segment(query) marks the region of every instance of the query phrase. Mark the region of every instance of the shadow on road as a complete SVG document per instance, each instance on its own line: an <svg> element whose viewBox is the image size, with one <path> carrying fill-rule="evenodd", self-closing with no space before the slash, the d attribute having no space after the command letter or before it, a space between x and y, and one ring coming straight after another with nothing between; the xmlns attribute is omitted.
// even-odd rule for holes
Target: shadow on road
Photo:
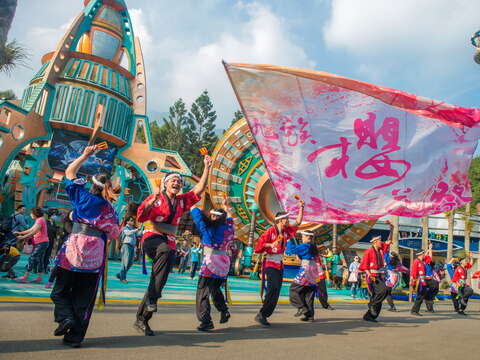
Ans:
<svg viewBox="0 0 480 360"><path fill-rule="evenodd" d="M313 337L320 334L331 335L340 335L355 332L369 332L372 328L398 326L399 323L416 327L433 319L396 319L392 322L382 322L375 324L366 323L362 320L355 320L343 318L328 318L318 320L313 323L274 323L269 329L254 325L243 327L233 327L217 329L207 333L203 333L193 330L157 331L155 337L147 337L139 335L125 336L112 336L89 338L85 340L84 347L93 348L116 349L142 347L169 346L188 346L212 348L220 348L223 342L239 340L259 340L289 338L300 338ZM0 341L0 348L2 353L15 353L45 351L60 349L65 349L61 342L61 338L41 339L30 340L26 339L10 341Z"/></svg>

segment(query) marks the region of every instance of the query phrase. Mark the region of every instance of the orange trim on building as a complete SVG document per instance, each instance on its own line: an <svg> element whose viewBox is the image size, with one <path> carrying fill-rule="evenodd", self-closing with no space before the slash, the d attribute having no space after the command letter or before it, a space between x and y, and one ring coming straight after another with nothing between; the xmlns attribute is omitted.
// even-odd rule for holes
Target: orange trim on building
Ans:
<svg viewBox="0 0 480 360"><path fill-rule="evenodd" d="M52 120L51 119L50 123L53 128L66 130L79 133L90 136L93 131L93 129L86 127L73 124L69 124ZM121 147L127 144L127 142L123 140L109 134L100 131L99 139L100 138Z"/></svg>

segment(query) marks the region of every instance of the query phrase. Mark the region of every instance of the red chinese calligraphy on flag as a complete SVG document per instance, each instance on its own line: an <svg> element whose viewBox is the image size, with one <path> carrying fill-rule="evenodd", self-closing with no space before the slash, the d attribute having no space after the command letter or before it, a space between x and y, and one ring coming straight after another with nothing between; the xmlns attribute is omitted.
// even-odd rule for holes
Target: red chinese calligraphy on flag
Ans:
<svg viewBox="0 0 480 360"><path fill-rule="evenodd" d="M225 64L228 74L261 153L278 197L285 209L295 211L296 203L293 195L299 193L306 202L304 221L310 222L333 223L351 223L377 218L389 214L411 217L421 217L451 210L471 201L471 192L467 174L480 132L480 109L458 107L395 90L321 72L266 65Z"/></svg>

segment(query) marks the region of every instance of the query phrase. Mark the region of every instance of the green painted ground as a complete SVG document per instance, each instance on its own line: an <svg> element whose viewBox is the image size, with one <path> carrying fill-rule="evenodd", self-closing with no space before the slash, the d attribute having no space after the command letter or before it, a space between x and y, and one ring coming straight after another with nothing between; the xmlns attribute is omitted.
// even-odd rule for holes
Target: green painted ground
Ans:
<svg viewBox="0 0 480 360"><path fill-rule="evenodd" d="M130 302L134 302L138 301L142 298L148 283L149 277L142 274L140 264L134 264L130 270L127 276L128 283L124 284L119 281L116 276L120 268L120 262L116 261L109 261L108 281L107 292L107 299L112 300ZM190 279L187 273L181 274L175 269L170 275L166 286L163 293L163 300L175 302L185 302L194 301L198 275L194 279ZM14 281L5 279L0 279L0 301L13 298L27 298L38 297L46 299L49 297L51 289L45 289L44 285L25 283L18 283ZM254 281L247 279L235 277L229 277L228 281L233 302L252 302L256 303L260 302L259 289L260 291L260 281ZM333 290L329 289L329 296L332 301L345 301L352 300L347 290ZM28 255L22 255L21 259L15 267L15 271L17 275L22 275L26 263L28 259ZM288 302L288 291L289 283L285 282L282 288L280 301Z"/></svg>

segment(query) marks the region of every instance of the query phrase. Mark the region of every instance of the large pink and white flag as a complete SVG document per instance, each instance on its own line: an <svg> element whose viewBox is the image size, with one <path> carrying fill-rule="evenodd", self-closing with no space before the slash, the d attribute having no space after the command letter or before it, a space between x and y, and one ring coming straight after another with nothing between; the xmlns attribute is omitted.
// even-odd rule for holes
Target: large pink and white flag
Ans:
<svg viewBox="0 0 480 360"><path fill-rule="evenodd" d="M293 194L299 194L306 202L304 221L310 222L333 223L353 223L390 214L411 217L420 217L452 210L470 201L471 197L468 170L480 133L480 109L465 108L370 84L322 72L266 65L228 63L225 67L263 158L278 198L286 210L295 211L296 203Z"/></svg>

